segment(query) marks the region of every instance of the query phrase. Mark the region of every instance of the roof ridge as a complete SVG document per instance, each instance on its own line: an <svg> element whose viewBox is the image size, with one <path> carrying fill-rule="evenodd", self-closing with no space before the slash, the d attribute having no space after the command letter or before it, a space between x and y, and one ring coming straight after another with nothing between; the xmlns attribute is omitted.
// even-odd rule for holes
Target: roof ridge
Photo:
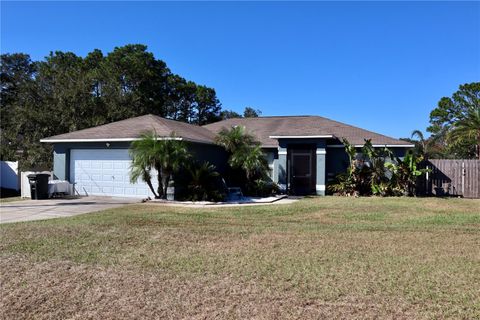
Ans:
<svg viewBox="0 0 480 320"><path fill-rule="evenodd" d="M317 117L325 119L329 121L333 122L346 126L353 128L358 129L381 136L391 139L397 140L401 141L399 140L401 139L392 137L379 133L366 129L356 126L339 121L324 117L320 116L317 116Z"/></svg>
<svg viewBox="0 0 480 320"><path fill-rule="evenodd" d="M339 121L335 120L325 117L317 115L288 115L284 116L266 116L247 118L233 118L217 121L219 122L210 123L212 124L230 120L244 120L249 121L258 119L273 118L302 118L300 117L319 118L324 119L331 122L336 123L343 126L347 126L351 128L362 130L366 132L391 139L398 140L400 141L400 139L389 136L365 129L361 127L349 124ZM204 125L204 126L208 126L211 124L206 124L208 125Z"/></svg>

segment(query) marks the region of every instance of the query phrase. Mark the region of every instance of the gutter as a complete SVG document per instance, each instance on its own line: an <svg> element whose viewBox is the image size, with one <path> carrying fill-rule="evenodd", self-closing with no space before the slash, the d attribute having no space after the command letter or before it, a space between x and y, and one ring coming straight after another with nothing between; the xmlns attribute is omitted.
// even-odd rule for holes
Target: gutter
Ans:
<svg viewBox="0 0 480 320"><path fill-rule="evenodd" d="M398 147L407 148L411 148L415 147L415 145L409 144L402 145L384 144L373 144L372 147ZM340 145L328 145L325 147L330 148L343 148L346 146L342 144L338 144ZM365 146L362 144L357 144L352 146L359 148Z"/></svg>
<svg viewBox="0 0 480 320"><path fill-rule="evenodd" d="M269 136L269 138L274 139L300 139L319 138L333 138L336 136L332 135L314 135L306 136L308 135L302 136L294 136L290 135L290 136L285 135L285 136L280 135L276 135L274 136Z"/></svg>
<svg viewBox="0 0 480 320"><path fill-rule="evenodd" d="M40 139L40 142L45 143L66 143L97 142L129 142L141 140L141 138L94 138L72 139L51 139L48 138L44 139ZM181 137L158 137L157 140L169 140L184 141L197 143L208 144L213 144L215 143L202 140L192 139L185 139Z"/></svg>

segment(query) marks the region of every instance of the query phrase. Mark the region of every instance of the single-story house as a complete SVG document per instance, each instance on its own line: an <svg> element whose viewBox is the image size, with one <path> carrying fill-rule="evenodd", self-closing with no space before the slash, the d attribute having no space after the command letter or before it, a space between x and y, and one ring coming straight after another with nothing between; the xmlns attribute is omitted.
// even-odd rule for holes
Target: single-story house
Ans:
<svg viewBox="0 0 480 320"><path fill-rule="evenodd" d="M223 128L230 128L236 126L244 126L247 132L255 136L265 152L271 171L271 179L279 185L281 190L296 194L313 194L324 195L328 183L348 166L348 159L341 141L343 137L357 147L363 146L365 139L370 139L375 147L390 147L400 158L413 144L325 118L317 116L278 116L251 118L237 118L225 120L203 126L198 126L163 118L153 115L146 115L42 139L41 142L52 143L54 151L54 174L58 179L67 180L75 184L75 189L81 194L142 197L151 196L148 188L142 181L135 184L130 183L129 170L131 161L128 149L131 142L138 139L144 131L153 130L161 137L169 138L173 131L177 138L189 142L189 147L196 160L212 162L221 173L226 166L227 156L223 149L215 144L215 136Z"/></svg>

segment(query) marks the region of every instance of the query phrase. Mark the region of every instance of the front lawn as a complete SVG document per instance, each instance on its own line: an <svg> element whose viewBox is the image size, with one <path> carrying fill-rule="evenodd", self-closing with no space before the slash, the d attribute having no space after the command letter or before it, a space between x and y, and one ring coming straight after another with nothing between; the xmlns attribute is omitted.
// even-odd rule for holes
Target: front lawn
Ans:
<svg viewBox="0 0 480 320"><path fill-rule="evenodd" d="M290 205L251 206L238 208L206 209L175 208L152 204L142 204L69 218L1 225L0 255L1 293L0 311L6 319L30 318L41 319L114 319L127 318L144 319L165 318L169 319L254 318L260 319L377 318L402 319L480 319L480 200L413 198L357 198L325 197L305 199Z"/></svg>

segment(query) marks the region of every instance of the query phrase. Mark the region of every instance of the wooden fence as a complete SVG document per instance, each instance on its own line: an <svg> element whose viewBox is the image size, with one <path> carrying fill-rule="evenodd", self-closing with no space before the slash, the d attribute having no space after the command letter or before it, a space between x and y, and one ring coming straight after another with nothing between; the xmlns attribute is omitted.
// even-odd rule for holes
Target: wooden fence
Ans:
<svg viewBox="0 0 480 320"><path fill-rule="evenodd" d="M421 167L431 169L431 171L422 177L418 182L417 189L418 193L427 195L448 196L461 196L467 198L480 198L480 160L465 160L433 159L424 163Z"/></svg>

